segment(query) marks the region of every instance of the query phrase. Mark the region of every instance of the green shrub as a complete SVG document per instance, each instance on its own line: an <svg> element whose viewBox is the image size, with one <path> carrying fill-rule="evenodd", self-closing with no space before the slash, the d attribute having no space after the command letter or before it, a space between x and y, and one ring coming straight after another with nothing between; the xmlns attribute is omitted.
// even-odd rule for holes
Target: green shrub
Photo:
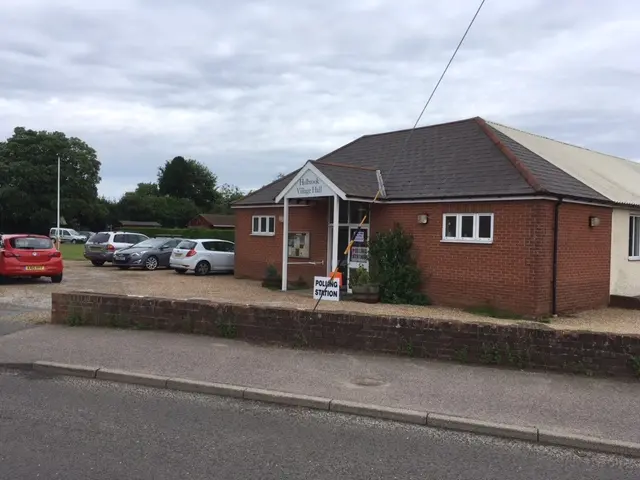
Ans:
<svg viewBox="0 0 640 480"><path fill-rule="evenodd" d="M420 292L421 282L421 273L412 254L413 237L405 233L400 225L396 224L393 230L386 232L380 232L371 240L369 252L373 278L380 286L380 299L382 303L424 305L430 304L428 298Z"/></svg>
<svg viewBox="0 0 640 480"><path fill-rule="evenodd" d="M171 228L159 228L131 227L126 229L128 230L146 235L149 237L164 236L173 236L182 237L186 239L201 238L212 238L233 241L235 241L235 230L225 230L198 228L173 229Z"/></svg>

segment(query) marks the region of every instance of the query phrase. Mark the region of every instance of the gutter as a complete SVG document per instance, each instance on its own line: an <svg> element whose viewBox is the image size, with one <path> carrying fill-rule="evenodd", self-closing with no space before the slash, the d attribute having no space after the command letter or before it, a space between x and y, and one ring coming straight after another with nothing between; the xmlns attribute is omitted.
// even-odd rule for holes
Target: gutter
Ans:
<svg viewBox="0 0 640 480"><path fill-rule="evenodd" d="M552 279L552 307L551 312L553 316L557 315L557 304L558 282L558 258L559 236L559 208L563 201L563 197L558 197L554 207L554 223L553 254Z"/></svg>

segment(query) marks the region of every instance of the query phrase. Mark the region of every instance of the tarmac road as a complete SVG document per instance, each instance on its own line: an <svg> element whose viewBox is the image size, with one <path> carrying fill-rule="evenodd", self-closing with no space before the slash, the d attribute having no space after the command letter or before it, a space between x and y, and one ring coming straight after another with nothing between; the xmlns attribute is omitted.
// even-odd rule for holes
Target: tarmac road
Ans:
<svg viewBox="0 0 640 480"><path fill-rule="evenodd" d="M604 479L628 480L640 478L640 462L625 458L535 445L322 412L267 406L257 403L64 377L47 377L37 373L0 370L0 478L16 480L37 478L75 480L126 478L131 479L352 479L474 479L547 479L562 480Z"/></svg>

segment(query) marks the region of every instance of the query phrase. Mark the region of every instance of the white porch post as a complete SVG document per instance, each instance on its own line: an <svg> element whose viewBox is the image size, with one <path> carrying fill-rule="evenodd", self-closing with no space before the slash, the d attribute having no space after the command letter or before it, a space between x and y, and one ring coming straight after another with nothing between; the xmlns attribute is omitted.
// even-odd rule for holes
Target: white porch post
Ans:
<svg viewBox="0 0 640 480"><path fill-rule="evenodd" d="M334 198L333 207L333 228L332 235L333 233L332 246L332 272L338 267L338 260L339 222L339 203L340 199L338 195L334 193L333 200Z"/></svg>
<svg viewBox="0 0 640 480"><path fill-rule="evenodd" d="M287 280L288 268L288 244L289 222L289 199L285 196L283 200L284 204L283 223L283 240L282 263L282 285L281 287L282 291L287 291L288 279Z"/></svg>

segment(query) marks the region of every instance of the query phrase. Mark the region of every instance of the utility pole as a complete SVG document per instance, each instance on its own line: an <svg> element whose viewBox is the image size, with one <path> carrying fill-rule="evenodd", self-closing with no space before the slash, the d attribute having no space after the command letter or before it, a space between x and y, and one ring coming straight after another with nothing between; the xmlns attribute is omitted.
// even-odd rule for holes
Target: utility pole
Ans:
<svg viewBox="0 0 640 480"><path fill-rule="evenodd" d="M60 180L61 174L61 165L60 156L58 153L57 158L57 212L56 235L56 241L57 249L60 250L60 194L61 178Z"/></svg>

